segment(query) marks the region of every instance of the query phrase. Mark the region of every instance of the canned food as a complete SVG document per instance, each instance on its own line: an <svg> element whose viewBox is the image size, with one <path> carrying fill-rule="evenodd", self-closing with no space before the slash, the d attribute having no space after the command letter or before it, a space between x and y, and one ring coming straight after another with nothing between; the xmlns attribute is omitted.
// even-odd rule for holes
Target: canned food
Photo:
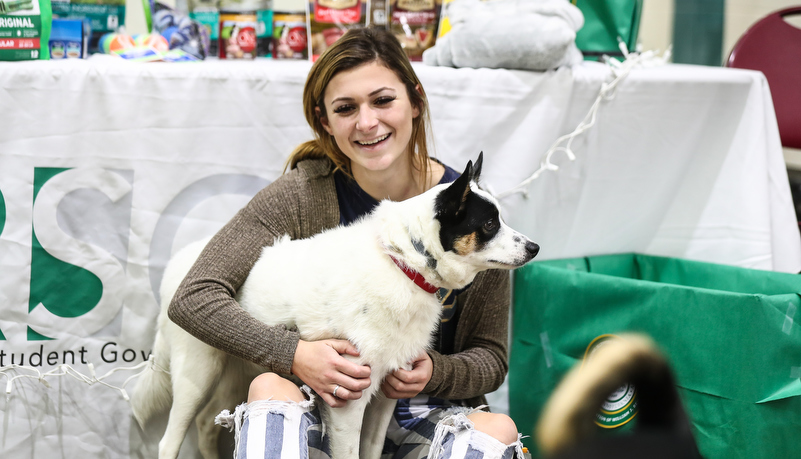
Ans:
<svg viewBox="0 0 801 459"><path fill-rule="evenodd" d="M255 11L239 11L235 12L225 11L220 11L220 17L219 40L219 57L222 59L252 59L256 57L257 53L257 16Z"/></svg>
<svg viewBox="0 0 801 459"><path fill-rule="evenodd" d="M273 16L273 59L308 59L307 27L305 14L275 12Z"/></svg>

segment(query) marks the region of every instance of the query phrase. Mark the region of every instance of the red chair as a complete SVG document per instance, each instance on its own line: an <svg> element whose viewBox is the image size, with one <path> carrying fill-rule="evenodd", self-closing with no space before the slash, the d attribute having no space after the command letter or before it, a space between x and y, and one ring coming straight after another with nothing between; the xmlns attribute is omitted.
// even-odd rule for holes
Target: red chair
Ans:
<svg viewBox="0 0 801 459"><path fill-rule="evenodd" d="M801 5L774 12L752 25L740 38L733 48L727 63L728 67L758 70L763 72L769 84L778 123L782 146L801 149L801 30L786 22L783 18L790 15L801 14Z"/></svg>

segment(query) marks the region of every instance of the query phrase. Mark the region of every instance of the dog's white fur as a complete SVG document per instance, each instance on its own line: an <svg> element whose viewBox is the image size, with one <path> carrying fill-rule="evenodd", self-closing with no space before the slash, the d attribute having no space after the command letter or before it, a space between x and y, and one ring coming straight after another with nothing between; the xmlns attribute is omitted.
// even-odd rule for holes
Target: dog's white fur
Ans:
<svg viewBox="0 0 801 459"><path fill-rule="evenodd" d="M351 225L328 230L308 239L291 241L285 236L264 250L237 296L242 307L263 323L297 327L303 340L347 339L359 349L360 356L352 360L372 367L371 385L359 400L349 401L342 409L320 404L334 459L378 458L395 401L386 399L379 389L383 376L406 365L428 347L440 317L441 305L435 296L416 286L390 258L390 254L440 288L464 288L482 269L519 267L534 256L525 249L529 239L502 223L498 234L482 250L459 254L443 250L439 236L440 225L435 215L435 199L449 185L438 185L420 196L401 202L384 201L369 216ZM141 426L154 413L172 403L167 429L159 445L159 458L175 458L191 421L197 415L203 457L217 457L214 415L244 399L244 390L260 368L200 342L169 320L165 311L178 286L205 244L196 243L179 252L167 266L161 292L162 306L154 350L156 366L169 369L169 374L152 369L142 376L134 397L134 413ZM471 181L471 191L498 205L495 200ZM427 255L414 246L413 241L422 241ZM436 269L432 269L431 256L436 260Z"/></svg>

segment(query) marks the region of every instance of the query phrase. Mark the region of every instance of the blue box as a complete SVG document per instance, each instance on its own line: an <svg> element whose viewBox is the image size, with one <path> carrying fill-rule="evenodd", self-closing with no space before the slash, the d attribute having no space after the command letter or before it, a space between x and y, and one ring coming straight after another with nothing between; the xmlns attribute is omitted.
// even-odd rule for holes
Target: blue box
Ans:
<svg viewBox="0 0 801 459"><path fill-rule="evenodd" d="M53 18L49 43L49 47L51 59L80 58L87 58L88 38L90 34L88 30L88 23L80 19L73 19Z"/></svg>

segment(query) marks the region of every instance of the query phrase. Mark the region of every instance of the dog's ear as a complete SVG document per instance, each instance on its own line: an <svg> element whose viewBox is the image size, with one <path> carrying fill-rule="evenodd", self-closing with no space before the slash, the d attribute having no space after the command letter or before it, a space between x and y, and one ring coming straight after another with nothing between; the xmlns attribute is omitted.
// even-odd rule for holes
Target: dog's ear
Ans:
<svg viewBox="0 0 801 459"><path fill-rule="evenodd" d="M436 197L436 207L437 215L441 217L457 217L464 208L467 197L470 192L470 184L474 175L474 169L472 161L468 161L465 170L461 175Z"/></svg>
<svg viewBox="0 0 801 459"><path fill-rule="evenodd" d="M477 160L476 161L474 167L473 165L473 170L471 179L477 183L478 183L482 168L483 162L483 151L481 151Z"/></svg>

